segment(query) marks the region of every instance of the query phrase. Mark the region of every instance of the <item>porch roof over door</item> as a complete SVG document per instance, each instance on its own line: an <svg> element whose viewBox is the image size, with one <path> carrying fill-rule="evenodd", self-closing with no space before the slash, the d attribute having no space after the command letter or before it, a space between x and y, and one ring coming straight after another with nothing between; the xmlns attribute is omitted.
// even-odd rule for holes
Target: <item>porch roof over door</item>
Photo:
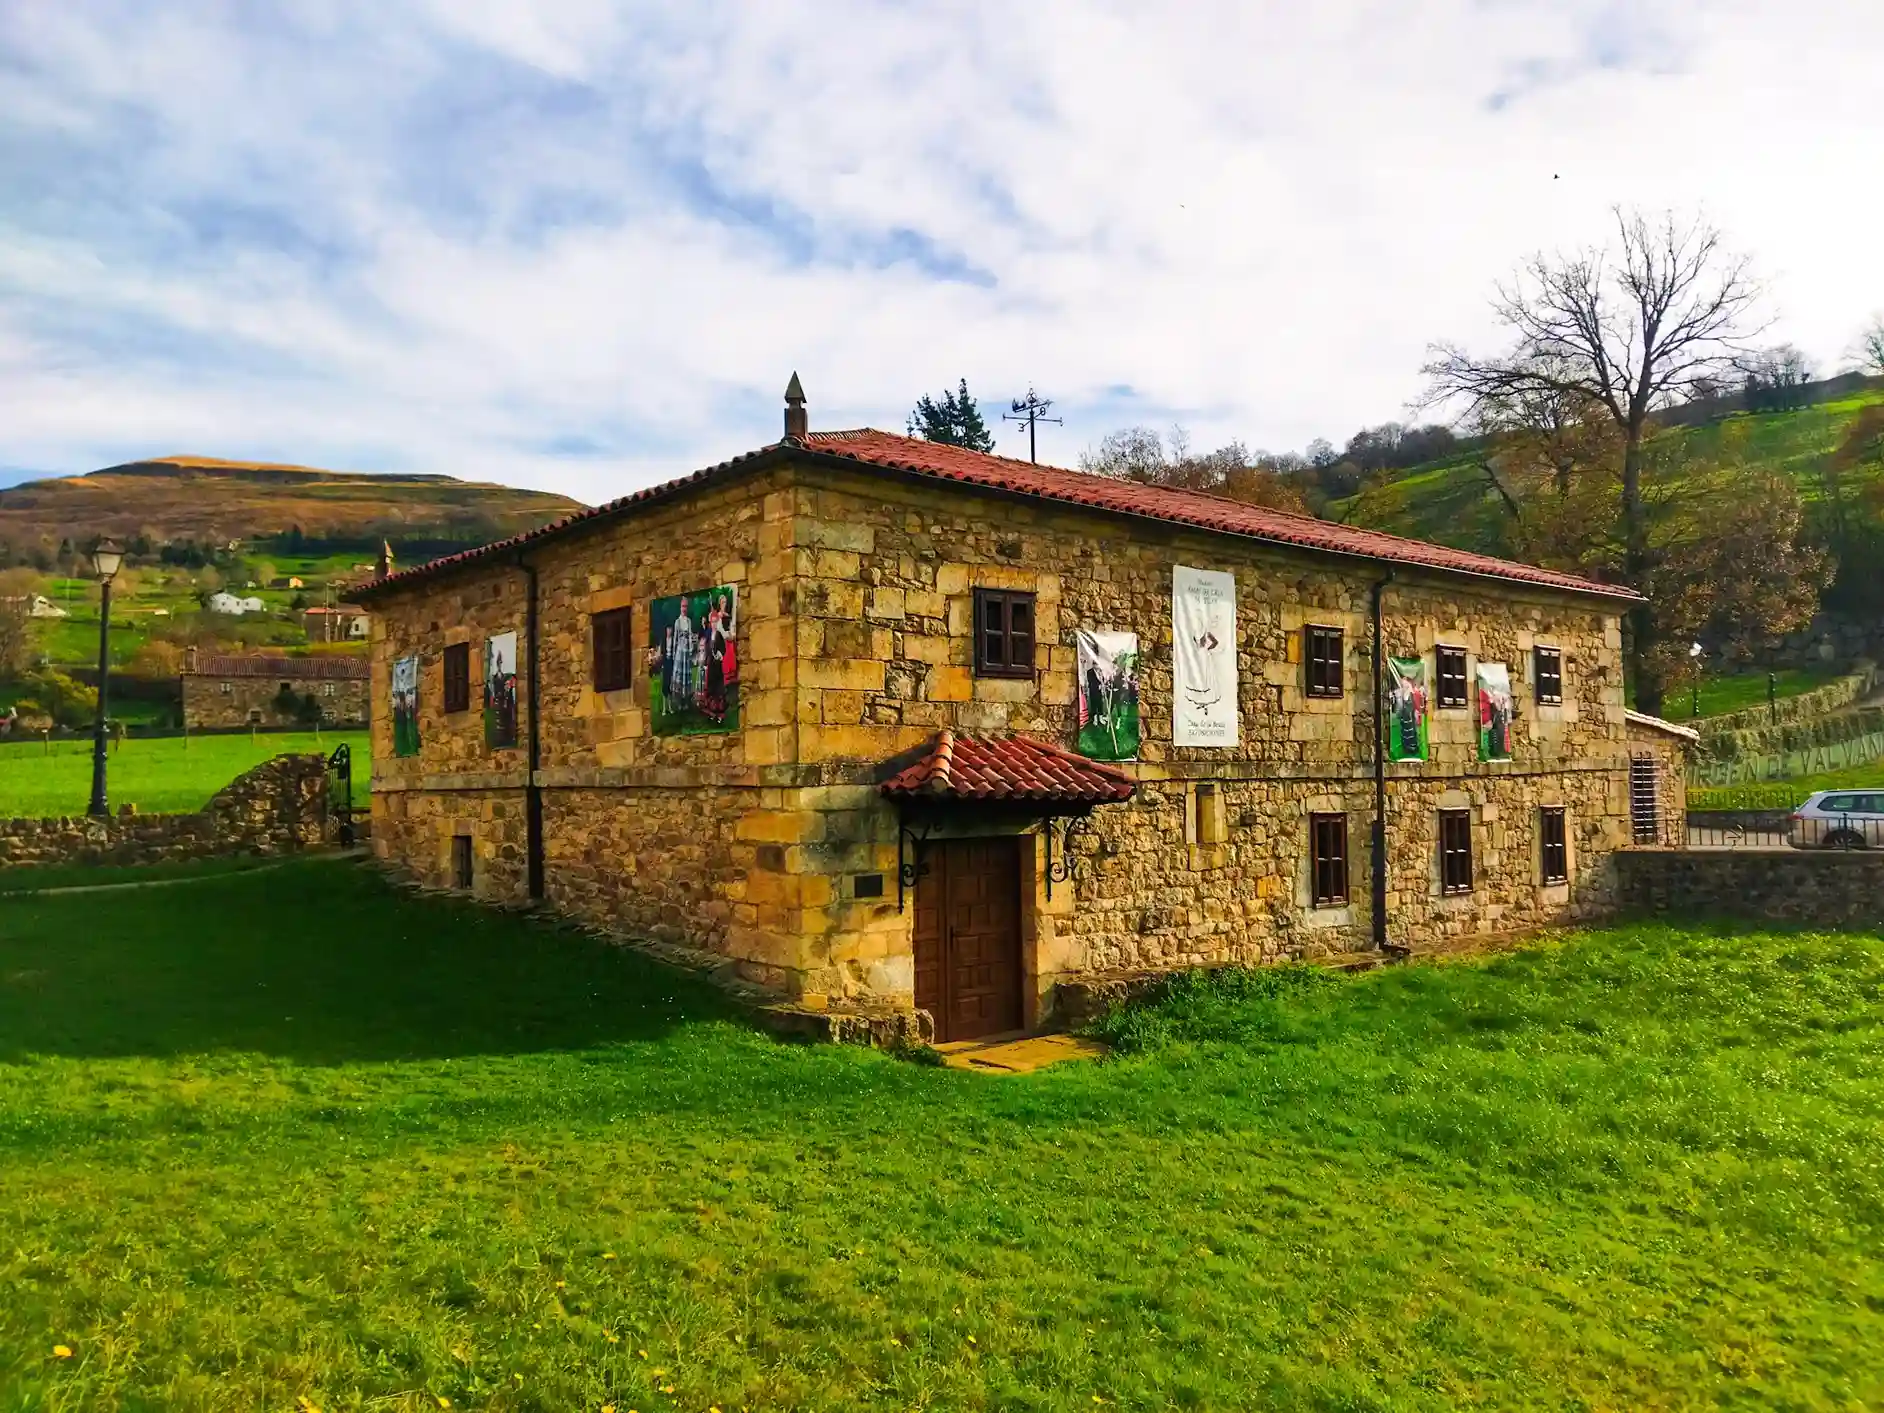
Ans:
<svg viewBox="0 0 1884 1413"><path fill-rule="evenodd" d="M1034 806L1040 814L1081 811L1096 805L1129 800L1137 786L1131 775L1113 766L1089 759L1055 744L1024 735L993 737L957 733L946 729L912 761L907 756L884 764L889 773L879 786L883 794L900 803L920 802Z"/></svg>

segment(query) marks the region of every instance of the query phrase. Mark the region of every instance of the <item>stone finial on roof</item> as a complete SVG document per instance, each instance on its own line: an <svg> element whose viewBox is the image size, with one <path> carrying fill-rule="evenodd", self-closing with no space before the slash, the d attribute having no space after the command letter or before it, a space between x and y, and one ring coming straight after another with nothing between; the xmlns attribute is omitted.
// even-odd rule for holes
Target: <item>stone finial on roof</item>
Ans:
<svg viewBox="0 0 1884 1413"><path fill-rule="evenodd" d="M808 418L805 395L798 374L794 369L785 392L784 435L786 440L801 440L808 435Z"/></svg>
<svg viewBox="0 0 1884 1413"><path fill-rule="evenodd" d="M375 575L376 581L389 578L394 573L394 558L389 541L383 539L378 555Z"/></svg>

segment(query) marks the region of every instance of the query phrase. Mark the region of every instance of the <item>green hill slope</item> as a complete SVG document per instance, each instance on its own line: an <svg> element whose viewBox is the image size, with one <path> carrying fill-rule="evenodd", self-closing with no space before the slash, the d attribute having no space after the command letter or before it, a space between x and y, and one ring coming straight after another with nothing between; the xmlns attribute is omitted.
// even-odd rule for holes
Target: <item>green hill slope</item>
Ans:
<svg viewBox="0 0 1884 1413"><path fill-rule="evenodd" d="M76 544L105 533L128 541L141 535L156 544L178 541L251 544L300 531L308 540L365 544L380 540L441 545L481 543L529 529L581 507L578 502L554 494L435 476L361 474L265 463L239 463L179 455L126 464L81 475L31 482L0 492L0 566L69 540Z"/></svg>
<svg viewBox="0 0 1884 1413"><path fill-rule="evenodd" d="M1507 512L1474 456L1462 455L1384 475L1355 496L1333 503L1326 513L1352 523L1491 554L1514 555ZM1656 450L1694 453L1697 460L1720 450L1724 440L1735 437L1746 463L1782 470L1796 480L1816 527L1830 536L1833 455L1864 408L1884 404L1884 388L1874 388L1797 410L1755 414L1737 413L1695 426L1672 426L1655 435ZM1848 524L1855 518L1873 534L1884 534L1884 461L1873 459L1868 465L1845 471L1835 478Z"/></svg>

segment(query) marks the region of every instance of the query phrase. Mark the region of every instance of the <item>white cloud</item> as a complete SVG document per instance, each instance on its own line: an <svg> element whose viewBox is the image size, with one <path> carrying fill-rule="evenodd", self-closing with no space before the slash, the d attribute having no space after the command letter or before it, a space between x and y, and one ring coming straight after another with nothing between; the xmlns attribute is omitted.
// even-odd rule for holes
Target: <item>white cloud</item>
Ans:
<svg viewBox="0 0 1884 1413"><path fill-rule="evenodd" d="M899 425L914 397L964 377L986 399L1040 386L1069 417L1044 443L1061 462L1122 421L1185 419L1196 437L1284 448L1402 414L1429 339L1487 340L1490 283L1527 252L1601 237L1612 203L1705 210L1769 275L1780 336L1834 365L1866 313L1884 304L1875 74L1884 66L1884 11L1871 0L1611 4L1513 0L1324 4L874 6L857 0L688 7L466 3L352 9L311 1L257 28L233 29L222 7L68 7L0 21L24 77L0 90L6 159L0 222L0 372L10 387L0 464L64 471L169 450L495 477L599 499L747 448L776 434L779 388L797 367L819 425Z"/></svg>

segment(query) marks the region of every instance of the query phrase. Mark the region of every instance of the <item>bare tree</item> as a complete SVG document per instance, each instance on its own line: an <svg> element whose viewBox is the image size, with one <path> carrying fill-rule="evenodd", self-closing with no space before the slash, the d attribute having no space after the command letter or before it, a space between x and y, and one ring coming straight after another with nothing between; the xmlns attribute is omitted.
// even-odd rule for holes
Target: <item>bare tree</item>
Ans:
<svg viewBox="0 0 1884 1413"><path fill-rule="evenodd" d="M1271 457L1253 456L1242 443L1234 441L1207 453L1193 453L1187 429L1175 425L1165 437L1149 427L1136 426L1113 431L1079 457L1082 471L1150 484L1197 490L1256 505L1299 512L1306 510L1299 491L1286 480Z"/></svg>
<svg viewBox="0 0 1884 1413"><path fill-rule="evenodd" d="M1423 370L1428 378L1427 404L1462 401L1469 415L1516 402L1528 394L1555 394L1612 422L1622 441L1621 507L1624 536L1623 577L1632 587L1646 588L1653 565L1643 487L1644 443L1653 411L1692 396L1707 378L1718 378L1757 329L1750 326L1762 292L1745 258L1728 252L1714 227L1669 216L1657 220L1616 210L1617 237L1610 248L1531 258L1498 292L1493 308L1514 339L1503 355L1481 356L1449 344L1436 345ZM1653 713L1661 708L1663 686L1654 655L1656 620L1652 605L1631 611L1629 651L1639 705Z"/></svg>
<svg viewBox="0 0 1884 1413"><path fill-rule="evenodd" d="M1870 322L1860 334L1856 350L1863 370L1875 376L1884 376L1884 312L1873 316Z"/></svg>

